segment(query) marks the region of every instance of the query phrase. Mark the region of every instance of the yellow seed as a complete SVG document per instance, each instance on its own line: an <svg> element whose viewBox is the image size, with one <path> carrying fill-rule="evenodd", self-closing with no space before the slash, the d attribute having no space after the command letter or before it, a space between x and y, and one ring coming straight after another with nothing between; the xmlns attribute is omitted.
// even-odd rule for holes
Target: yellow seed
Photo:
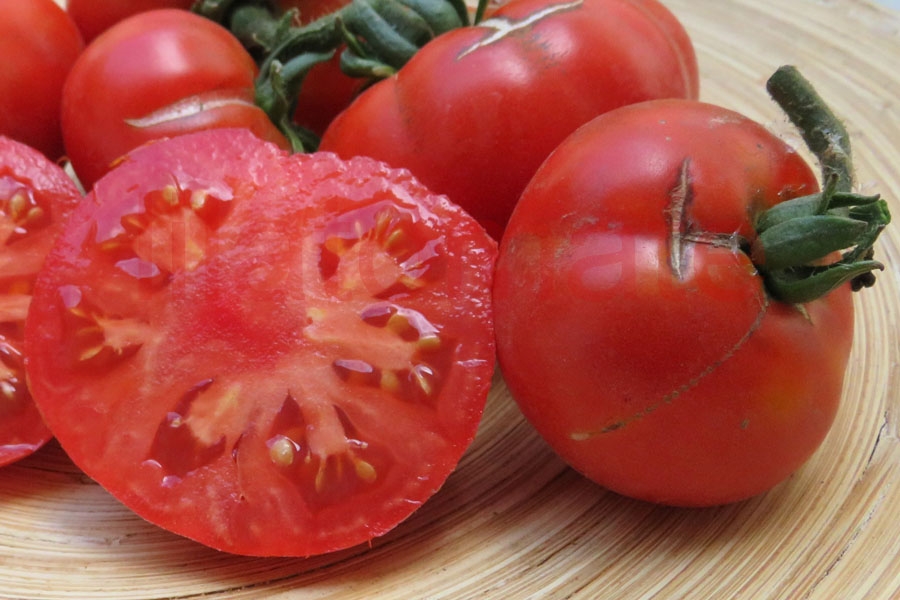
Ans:
<svg viewBox="0 0 900 600"><path fill-rule="evenodd" d="M380 381L380 387L384 390L390 392L395 392L400 388L400 383L399 379L394 371L386 371L382 371Z"/></svg>
<svg viewBox="0 0 900 600"><path fill-rule="evenodd" d="M389 330L399 335L401 335L410 330L411 326L408 318L403 314L395 312L389 318L386 325Z"/></svg>
<svg viewBox="0 0 900 600"><path fill-rule="evenodd" d="M399 283L412 290L419 289L426 285L425 281L420 278L411 277L407 275L404 275L399 278Z"/></svg>
<svg viewBox="0 0 900 600"><path fill-rule="evenodd" d="M295 449L291 440L285 437L281 437L272 444L269 449L270 457L273 463L280 467L287 467L293 464L295 456Z"/></svg>
<svg viewBox="0 0 900 600"><path fill-rule="evenodd" d="M43 219L45 214L44 210L38 206L34 206L29 209L26 214L23 221L27 224L36 223Z"/></svg>
<svg viewBox="0 0 900 600"><path fill-rule="evenodd" d="M106 347L102 345L98 345L86 349L81 352L79 356L79 361L86 362L92 360L98 356Z"/></svg>
<svg viewBox="0 0 900 600"><path fill-rule="evenodd" d="M336 236L331 236L324 243L324 248L328 251L338 256L344 255L348 248L348 244L345 240Z"/></svg>
<svg viewBox="0 0 900 600"><path fill-rule="evenodd" d="M19 219L21 214L29 204L28 198L25 193L20 191L14 194L8 201L8 208L11 218L15 221Z"/></svg>
<svg viewBox="0 0 900 600"><path fill-rule="evenodd" d="M390 250L401 243L406 237L404 231L400 229L394 229L388 236L384 241L383 246L386 250Z"/></svg>
<svg viewBox="0 0 900 600"><path fill-rule="evenodd" d="M353 459L356 475L362 480L367 483L371 483L375 481L377 477L377 473L375 467L366 461L354 457Z"/></svg>
<svg viewBox="0 0 900 600"><path fill-rule="evenodd" d="M441 345L441 338L436 334L425 334L418 339L417 344L417 348L421 351L433 351L439 349Z"/></svg>
<svg viewBox="0 0 900 600"><path fill-rule="evenodd" d="M178 188L174 185L171 184L166 186L162 190L162 199L164 203L168 205L173 207L178 205L179 201L178 192Z"/></svg>
<svg viewBox="0 0 900 600"><path fill-rule="evenodd" d="M190 198L190 206L192 210L197 211L202 209L206 204L208 196L208 190L192 190Z"/></svg>

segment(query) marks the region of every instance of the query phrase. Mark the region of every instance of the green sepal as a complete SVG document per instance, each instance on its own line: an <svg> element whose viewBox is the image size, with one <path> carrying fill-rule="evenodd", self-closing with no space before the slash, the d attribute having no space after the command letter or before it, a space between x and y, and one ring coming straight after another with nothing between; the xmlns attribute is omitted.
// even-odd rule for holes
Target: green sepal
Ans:
<svg viewBox="0 0 900 600"><path fill-rule="evenodd" d="M813 215L794 218L770 227L757 236L751 247L751 259L761 269L770 271L805 265L825 259L830 255L854 245L859 237L865 232L868 226L865 222L845 217L830 215Z"/></svg>
<svg viewBox="0 0 900 600"><path fill-rule="evenodd" d="M883 264L873 260L868 260L847 264L841 263L820 267L802 267L789 270L776 271L764 275L767 289L772 296L778 299L787 299L790 303L800 304L809 302L826 295L846 283L877 270L883 270Z"/></svg>

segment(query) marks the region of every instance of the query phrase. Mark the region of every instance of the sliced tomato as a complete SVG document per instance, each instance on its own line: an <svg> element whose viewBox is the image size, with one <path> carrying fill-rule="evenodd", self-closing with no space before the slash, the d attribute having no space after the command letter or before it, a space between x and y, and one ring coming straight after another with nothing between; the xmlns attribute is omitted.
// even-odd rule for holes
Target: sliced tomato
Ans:
<svg viewBox="0 0 900 600"><path fill-rule="evenodd" d="M23 351L24 324L30 301L35 277L61 228L62 222L81 197L79 190L62 169L34 148L0 135L0 466L8 464L32 453L52 437L32 400L26 382Z"/></svg>
<svg viewBox="0 0 900 600"><path fill-rule="evenodd" d="M421 186L410 175L365 158L345 162L330 154L291 155L243 130L224 129L180 136L135 150L123 164L98 181L51 254L37 285L28 324L29 373L37 400L64 449L83 470L147 520L216 548L239 554L306 556L354 546L392 529L439 489L475 435L495 365L489 289L496 247L480 226L459 208Z"/></svg>

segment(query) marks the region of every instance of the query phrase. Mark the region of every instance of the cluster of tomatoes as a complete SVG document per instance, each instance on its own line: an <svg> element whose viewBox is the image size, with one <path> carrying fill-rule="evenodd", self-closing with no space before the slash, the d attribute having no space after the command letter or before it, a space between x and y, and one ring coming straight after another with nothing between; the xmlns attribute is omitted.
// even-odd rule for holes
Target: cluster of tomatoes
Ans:
<svg viewBox="0 0 900 600"><path fill-rule="evenodd" d="M673 505L702 506L737 501L771 488L799 467L822 442L836 413L853 332L851 289L872 285L872 244L889 219L884 201L851 193L851 164L823 133L841 126L790 68L773 76L771 91L802 125L811 149L824 158L825 189L798 153L760 126L735 112L698 101L698 68L691 41L676 17L656 0L515 0L474 14L455 0L132 1L68 0L67 12L51 0L0 0L0 45L13 64L0 83L0 221L3 233L0 350L0 462L19 460L54 436L76 464L137 513L181 535L230 552L257 555L312 555L363 543L395 527L441 487L475 436L497 363L521 411L562 458L593 480L624 495Z"/></svg>

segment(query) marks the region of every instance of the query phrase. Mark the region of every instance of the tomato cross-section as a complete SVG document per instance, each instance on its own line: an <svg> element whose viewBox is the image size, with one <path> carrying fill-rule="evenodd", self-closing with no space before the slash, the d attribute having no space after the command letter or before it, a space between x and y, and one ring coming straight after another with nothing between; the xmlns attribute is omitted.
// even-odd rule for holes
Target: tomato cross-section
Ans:
<svg viewBox="0 0 900 600"><path fill-rule="evenodd" d="M56 435L73 460L121 501L152 522L216 548L249 555L313 555L363 543L393 528L440 488L475 435L495 367L489 290L496 246L474 220L443 197L432 195L409 175L368 159L343 161L330 154L290 155L242 130L220 130L178 137L142 148L97 183L52 253L38 285L28 327L32 358L28 367L38 401Z"/></svg>

